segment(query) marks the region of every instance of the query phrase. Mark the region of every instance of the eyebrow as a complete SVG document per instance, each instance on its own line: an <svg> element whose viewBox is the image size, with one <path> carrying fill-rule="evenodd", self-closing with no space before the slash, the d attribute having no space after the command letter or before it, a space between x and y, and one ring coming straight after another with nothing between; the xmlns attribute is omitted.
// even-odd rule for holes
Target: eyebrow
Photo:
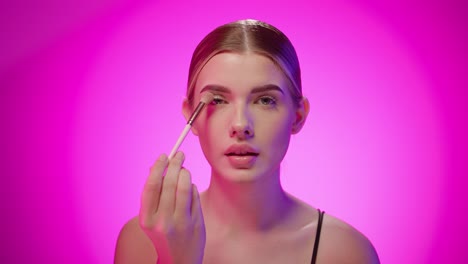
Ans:
<svg viewBox="0 0 468 264"><path fill-rule="evenodd" d="M278 91L284 94L284 92L279 86L272 84L267 84L262 86L254 87L251 92L252 93L258 93L270 91ZM228 94L232 93L230 92L232 91L228 88L220 85L206 85L201 89L200 94L206 91L220 92Z"/></svg>

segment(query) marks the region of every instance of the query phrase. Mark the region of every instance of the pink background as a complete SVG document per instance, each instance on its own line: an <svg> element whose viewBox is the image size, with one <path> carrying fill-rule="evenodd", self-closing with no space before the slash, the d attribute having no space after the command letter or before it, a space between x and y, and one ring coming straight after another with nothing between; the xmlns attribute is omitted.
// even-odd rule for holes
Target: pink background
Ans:
<svg viewBox="0 0 468 264"><path fill-rule="evenodd" d="M2 1L0 5L0 74L2 127L1 242L0 263L111 263L118 233L123 224L138 213L140 192L150 166L159 153L169 152L184 125L180 109L185 90L189 60L193 50L202 37L217 25L243 18L257 18L271 23L285 32L296 46L302 68L304 92L311 102L311 113L303 131L294 137L283 165L282 181L285 188L307 202L343 219L359 229L373 242L383 263L461 263L468 258L466 218L467 134L467 24L464 17L468 10L464 1L248 1L244 0L222 3L218 1L58 1ZM200 189L206 189L209 170L194 135L190 135L182 147L187 156L186 165Z"/></svg>

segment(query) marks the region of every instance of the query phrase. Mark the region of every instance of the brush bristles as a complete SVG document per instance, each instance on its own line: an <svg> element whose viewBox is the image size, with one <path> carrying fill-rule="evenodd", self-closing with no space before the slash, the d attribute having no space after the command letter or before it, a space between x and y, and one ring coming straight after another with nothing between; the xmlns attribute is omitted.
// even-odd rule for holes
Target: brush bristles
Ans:
<svg viewBox="0 0 468 264"><path fill-rule="evenodd" d="M200 102L204 102L202 103L207 104L211 103L211 102L214 98L213 94L209 92L205 92L201 97Z"/></svg>
<svg viewBox="0 0 468 264"><path fill-rule="evenodd" d="M200 101L200 102L192 114L187 123L187 124L192 125L195 120L205 105L209 104L214 98L213 94L208 92L202 94Z"/></svg>

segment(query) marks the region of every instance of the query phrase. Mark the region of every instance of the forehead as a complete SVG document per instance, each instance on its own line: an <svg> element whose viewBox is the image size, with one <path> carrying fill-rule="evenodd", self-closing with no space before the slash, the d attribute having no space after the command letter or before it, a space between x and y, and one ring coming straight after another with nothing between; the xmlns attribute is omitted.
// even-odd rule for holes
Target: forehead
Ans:
<svg viewBox="0 0 468 264"><path fill-rule="evenodd" d="M271 84L278 86L285 92L287 92L288 81L278 66L269 58L263 55L252 53L226 53L228 52L215 55L208 61L199 74L195 87L195 96L197 96L202 88L207 85L218 85L226 87L236 92L248 92L255 87L263 86Z"/></svg>

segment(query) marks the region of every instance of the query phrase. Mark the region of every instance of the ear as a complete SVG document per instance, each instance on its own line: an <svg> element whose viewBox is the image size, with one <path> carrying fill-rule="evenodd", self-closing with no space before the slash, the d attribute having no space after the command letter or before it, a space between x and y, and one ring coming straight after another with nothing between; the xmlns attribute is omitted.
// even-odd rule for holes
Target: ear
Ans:
<svg viewBox="0 0 468 264"><path fill-rule="evenodd" d="M292 127L292 134L297 134L302 128L305 123L306 120L310 109L310 105L308 99L304 97L303 97L300 102L299 106L296 110L295 115L295 120Z"/></svg>
<svg viewBox="0 0 468 264"><path fill-rule="evenodd" d="M186 120L187 121L188 121L193 111L193 110L187 98L183 99L182 112ZM198 136L198 131L195 126L195 124L194 123L191 129L192 133L196 136Z"/></svg>

